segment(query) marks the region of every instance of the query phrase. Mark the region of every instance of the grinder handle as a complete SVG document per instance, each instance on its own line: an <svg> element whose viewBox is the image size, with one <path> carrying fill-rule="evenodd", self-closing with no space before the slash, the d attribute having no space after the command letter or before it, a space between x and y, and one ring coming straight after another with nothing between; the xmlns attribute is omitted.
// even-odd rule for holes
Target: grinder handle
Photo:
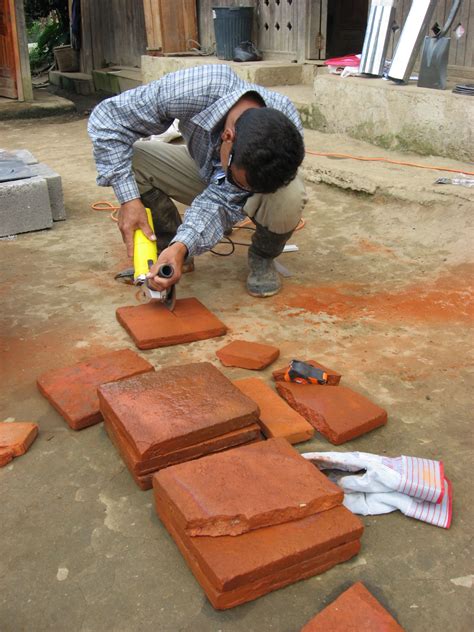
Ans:
<svg viewBox="0 0 474 632"><path fill-rule="evenodd" d="M168 264L164 264L160 266L158 270L157 275L158 276L165 279L172 278L174 274L174 268L172 265Z"/></svg>

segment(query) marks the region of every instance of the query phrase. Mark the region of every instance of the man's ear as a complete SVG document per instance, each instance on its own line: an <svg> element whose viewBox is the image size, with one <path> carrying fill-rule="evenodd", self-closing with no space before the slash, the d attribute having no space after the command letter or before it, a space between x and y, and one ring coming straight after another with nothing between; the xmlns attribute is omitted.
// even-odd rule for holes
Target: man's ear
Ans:
<svg viewBox="0 0 474 632"><path fill-rule="evenodd" d="M221 134L221 140L224 142L233 142L235 138L235 129L232 127L226 126L222 133Z"/></svg>

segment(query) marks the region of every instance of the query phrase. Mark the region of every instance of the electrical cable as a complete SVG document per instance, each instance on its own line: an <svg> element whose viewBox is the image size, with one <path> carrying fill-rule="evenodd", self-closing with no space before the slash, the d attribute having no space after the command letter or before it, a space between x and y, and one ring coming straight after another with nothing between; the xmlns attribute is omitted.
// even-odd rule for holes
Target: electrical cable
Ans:
<svg viewBox="0 0 474 632"><path fill-rule="evenodd" d="M343 159L350 159L369 162L382 162L397 165L431 170L444 171L454 173L462 173L466 175L474 175L474 172L463 171L456 169L446 167L442 167L402 161L399 161L381 157L375 157L355 156L350 154L323 152L316 152L308 150L304 150L306 154L317 156L338 158Z"/></svg>

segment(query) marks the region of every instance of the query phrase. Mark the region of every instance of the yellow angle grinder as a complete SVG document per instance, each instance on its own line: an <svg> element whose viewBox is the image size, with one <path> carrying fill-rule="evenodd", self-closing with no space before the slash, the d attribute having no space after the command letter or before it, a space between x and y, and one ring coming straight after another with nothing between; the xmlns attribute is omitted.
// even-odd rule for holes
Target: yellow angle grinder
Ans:
<svg viewBox="0 0 474 632"><path fill-rule="evenodd" d="M142 230L139 229L134 232L134 255L133 284L140 286L139 299L141 303L157 302L161 302L171 311L173 311L176 303L176 289L174 285L167 289L162 291L157 291L148 286L149 280L147 276L150 269L156 262L158 258L158 252L156 242L149 240L145 235ZM174 274L174 269L172 265L166 264L160 266L157 273L158 276L165 279L171 278ZM152 217L150 209L146 208L147 217L150 227L154 230Z"/></svg>

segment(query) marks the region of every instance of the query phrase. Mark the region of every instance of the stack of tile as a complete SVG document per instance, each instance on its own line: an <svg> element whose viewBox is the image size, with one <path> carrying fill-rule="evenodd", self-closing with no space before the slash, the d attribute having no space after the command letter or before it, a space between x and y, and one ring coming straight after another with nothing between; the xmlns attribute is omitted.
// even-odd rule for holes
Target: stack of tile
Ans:
<svg viewBox="0 0 474 632"><path fill-rule="evenodd" d="M140 488L151 489L153 473L165 467L239 445L263 440L257 421L259 410L256 404L237 389L219 370L209 363L197 363L166 368L154 373L145 374L117 382L102 385L98 390L100 409L104 418L106 430Z"/></svg>
<svg viewBox="0 0 474 632"><path fill-rule="evenodd" d="M154 475L153 482L157 513L172 536L197 580L215 609L227 609L254 599L299 580L324 572L358 554L363 527L359 519L341 505L343 496L340 489L301 457L285 439L276 438L252 445L240 447L168 468Z"/></svg>

